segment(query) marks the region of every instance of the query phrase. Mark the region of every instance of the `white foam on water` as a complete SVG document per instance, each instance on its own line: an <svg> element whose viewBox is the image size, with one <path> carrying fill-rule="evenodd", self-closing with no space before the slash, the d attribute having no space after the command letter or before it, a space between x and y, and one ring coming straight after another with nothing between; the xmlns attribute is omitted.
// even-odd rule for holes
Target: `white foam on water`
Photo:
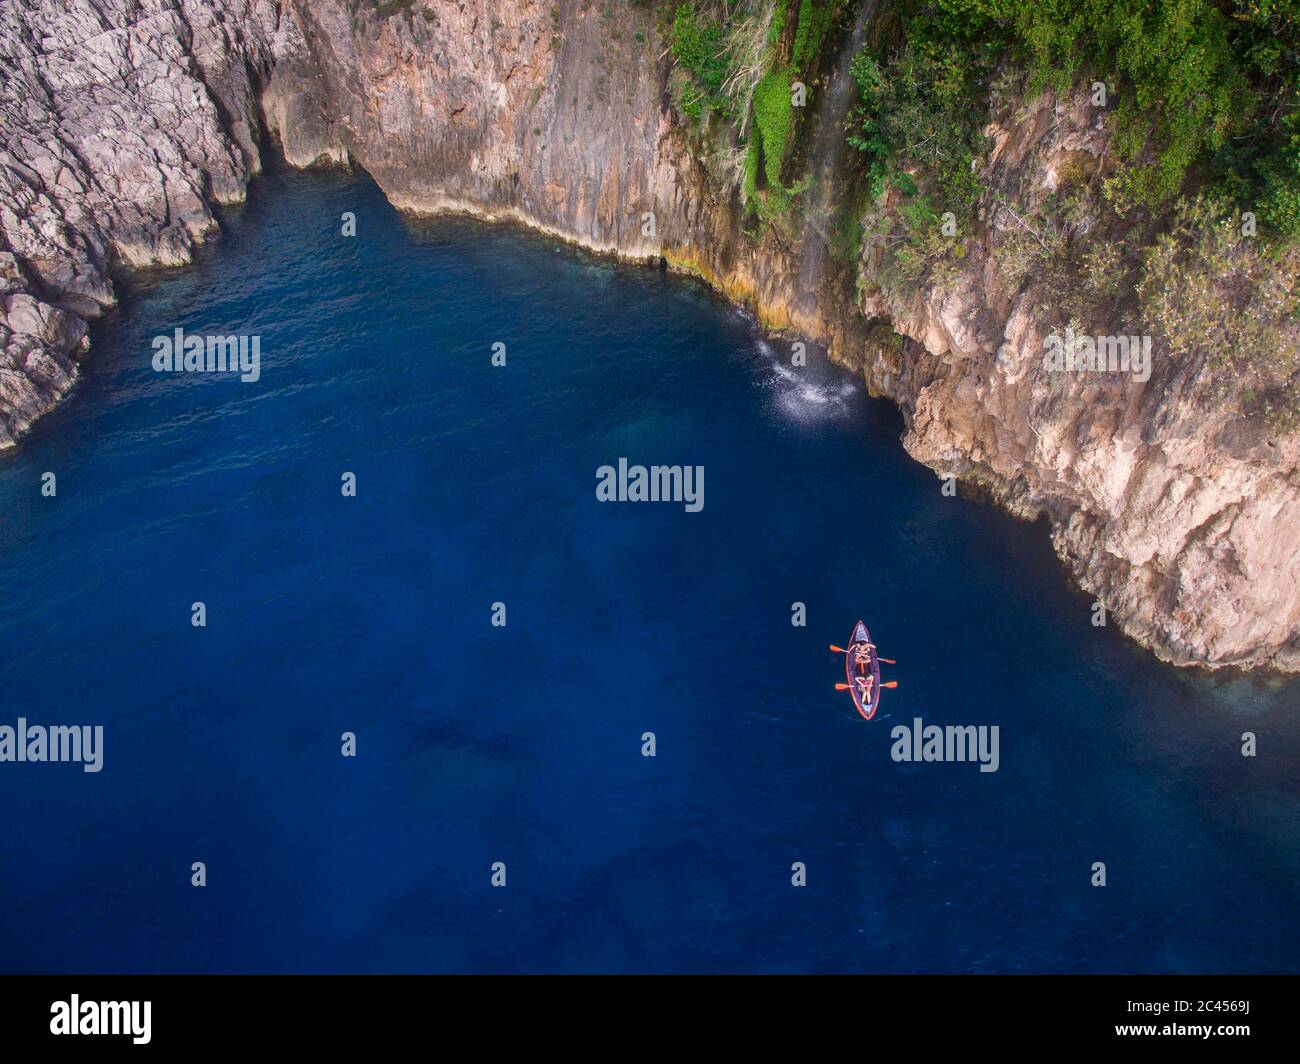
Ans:
<svg viewBox="0 0 1300 1064"><path fill-rule="evenodd" d="M850 381L845 380L829 366L818 359L803 367L796 367L788 363L788 349L778 347L766 339L755 341L755 350L762 362L758 385L773 392L774 407L786 418L803 423L829 420L847 416L851 413L853 400L861 390Z"/></svg>

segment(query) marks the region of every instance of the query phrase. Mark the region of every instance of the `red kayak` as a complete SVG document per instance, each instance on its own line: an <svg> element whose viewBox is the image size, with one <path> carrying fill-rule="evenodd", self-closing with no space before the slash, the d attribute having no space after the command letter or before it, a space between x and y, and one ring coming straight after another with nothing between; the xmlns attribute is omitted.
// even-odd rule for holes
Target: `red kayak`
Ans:
<svg viewBox="0 0 1300 1064"><path fill-rule="evenodd" d="M854 629L846 654L846 672L851 696L858 711L864 719L871 720L878 708L880 697L880 666L876 648L864 623L859 619Z"/></svg>
<svg viewBox="0 0 1300 1064"><path fill-rule="evenodd" d="M852 697L855 707L864 720L872 720L879 705L882 686L897 687L896 680L882 685L880 674L880 664L882 660L892 664L891 659L883 659L878 656L877 650L864 623L860 619L855 626L846 650L832 645L831 650L846 654L846 684L836 684L838 690L847 690Z"/></svg>

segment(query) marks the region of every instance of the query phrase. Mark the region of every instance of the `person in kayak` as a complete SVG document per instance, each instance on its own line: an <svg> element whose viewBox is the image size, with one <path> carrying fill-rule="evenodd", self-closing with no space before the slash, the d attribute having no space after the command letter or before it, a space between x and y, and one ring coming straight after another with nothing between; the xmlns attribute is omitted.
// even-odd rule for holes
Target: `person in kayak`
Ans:
<svg viewBox="0 0 1300 1064"><path fill-rule="evenodd" d="M871 663L871 650L874 649L874 645L869 643L854 644L853 650L854 656L854 662L859 665L860 669L863 669Z"/></svg>

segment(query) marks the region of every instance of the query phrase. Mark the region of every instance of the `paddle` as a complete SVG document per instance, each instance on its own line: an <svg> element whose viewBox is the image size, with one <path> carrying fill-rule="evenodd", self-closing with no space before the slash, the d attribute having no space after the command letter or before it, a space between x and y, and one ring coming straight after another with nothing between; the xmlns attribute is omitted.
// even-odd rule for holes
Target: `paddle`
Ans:
<svg viewBox="0 0 1300 1064"><path fill-rule="evenodd" d="M839 653L848 653L845 649L830 644L829 649L834 652ZM897 664L896 660L878 656L878 661L889 664Z"/></svg>

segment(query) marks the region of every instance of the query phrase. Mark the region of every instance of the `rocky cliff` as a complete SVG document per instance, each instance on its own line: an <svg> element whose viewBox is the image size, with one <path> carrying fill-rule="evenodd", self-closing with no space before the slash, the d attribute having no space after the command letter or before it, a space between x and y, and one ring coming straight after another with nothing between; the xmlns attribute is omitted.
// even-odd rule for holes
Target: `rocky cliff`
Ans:
<svg viewBox="0 0 1300 1064"><path fill-rule="evenodd" d="M416 211L456 210L521 222L599 251L659 261L697 273L775 327L819 339L904 410L908 451L937 471L980 483L1018 514L1050 516L1057 552L1127 632L1171 662L1300 668L1300 438L1245 425L1213 402L1213 367L1193 359L1156 359L1151 378L1051 374L1043 368L1042 286L1001 268L1037 201L1055 191L1067 166L1104 176L1110 133L1083 99L1036 98L990 118L993 145L982 176L992 191L959 265L905 295L876 286L869 246L845 263L826 255L825 230L754 229L742 211L739 171L670 106L670 58L653 5L523 0L281 0L11 2L12 17L0 34L4 71L0 92L0 282L5 299L0 338L0 445L9 444L71 387L86 346L84 321L112 301L114 268L184 262L214 224L209 204L238 199L260 167L263 130L273 133L292 165L352 161L370 171L394 205ZM809 145L823 145L842 121L833 89L845 75L833 49L810 83Z"/></svg>
<svg viewBox="0 0 1300 1064"><path fill-rule="evenodd" d="M209 204L242 200L249 177L260 171L262 126L258 87L279 54L302 42L274 4L254 0L103 2L96 0L6 0L0 34L0 401L0 448L8 446L70 389L87 346L85 321L115 302L110 273L114 268L182 264L216 224Z"/></svg>

